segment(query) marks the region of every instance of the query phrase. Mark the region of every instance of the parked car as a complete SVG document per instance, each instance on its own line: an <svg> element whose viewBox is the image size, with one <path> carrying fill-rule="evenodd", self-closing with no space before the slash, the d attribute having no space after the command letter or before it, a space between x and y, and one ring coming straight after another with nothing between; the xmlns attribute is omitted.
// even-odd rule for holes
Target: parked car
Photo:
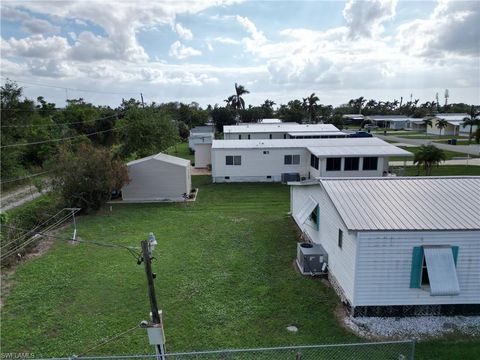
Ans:
<svg viewBox="0 0 480 360"><path fill-rule="evenodd" d="M357 138L372 137L373 135L367 132L363 131L357 131L356 133L352 134L351 134L347 137L353 138Z"/></svg>

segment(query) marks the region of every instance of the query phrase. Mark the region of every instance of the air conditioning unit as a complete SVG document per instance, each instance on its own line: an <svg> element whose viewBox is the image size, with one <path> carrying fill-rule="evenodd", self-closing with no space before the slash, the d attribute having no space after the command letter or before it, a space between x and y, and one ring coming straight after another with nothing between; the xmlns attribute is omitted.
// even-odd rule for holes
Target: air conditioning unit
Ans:
<svg viewBox="0 0 480 360"><path fill-rule="evenodd" d="M281 176L281 182L284 184L288 183L286 182L296 181L300 181L300 174L298 173L282 173Z"/></svg>
<svg viewBox="0 0 480 360"><path fill-rule="evenodd" d="M328 255L324 249L320 244L313 244L303 242L305 243L297 243L297 257L296 262L298 267L300 271L303 275L312 275L323 274L327 272Z"/></svg>

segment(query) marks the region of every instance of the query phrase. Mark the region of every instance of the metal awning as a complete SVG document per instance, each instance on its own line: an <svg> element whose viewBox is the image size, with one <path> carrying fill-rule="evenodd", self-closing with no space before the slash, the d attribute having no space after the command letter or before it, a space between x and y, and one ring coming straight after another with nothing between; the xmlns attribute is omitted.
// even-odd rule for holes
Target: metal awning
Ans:
<svg viewBox="0 0 480 360"><path fill-rule="evenodd" d="M299 224L303 224L308 218L318 204L310 195L305 202L297 216L297 221L298 219Z"/></svg>
<svg viewBox="0 0 480 360"><path fill-rule="evenodd" d="M432 296L453 295L458 295L460 291L452 249L451 247L432 247L424 246L424 252L430 285L430 292Z"/></svg>

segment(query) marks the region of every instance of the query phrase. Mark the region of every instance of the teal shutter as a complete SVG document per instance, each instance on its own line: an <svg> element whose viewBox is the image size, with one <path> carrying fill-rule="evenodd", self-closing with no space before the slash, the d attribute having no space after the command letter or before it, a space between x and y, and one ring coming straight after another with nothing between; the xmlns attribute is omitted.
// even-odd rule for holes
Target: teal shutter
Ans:
<svg viewBox="0 0 480 360"><path fill-rule="evenodd" d="M316 222L316 230L319 231L320 225L320 210L319 205L317 205L316 210L316 217L317 221Z"/></svg>
<svg viewBox="0 0 480 360"><path fill-rule="evenodd" d="M455 265L456 267L457 263L457 260L458 256L459 248L458 246L452 246L452 252Z"/></svg>
<svg viewBox="0 0 480 360"><path fill-rule="evenodd" d="M423 248L421 247L414 247L413 250L411 270L410 287L411 288L420 288L421 282L421 273L423 258Z"/></svg>

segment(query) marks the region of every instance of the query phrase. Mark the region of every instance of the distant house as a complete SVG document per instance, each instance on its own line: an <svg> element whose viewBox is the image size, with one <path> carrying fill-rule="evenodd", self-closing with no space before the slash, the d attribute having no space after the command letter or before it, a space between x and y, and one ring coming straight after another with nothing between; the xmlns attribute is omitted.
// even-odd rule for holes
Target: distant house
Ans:
<svg viewBox="0 0 480 360"><path fill-rule="evenodd" d="M161 153L127 163L128 171L130 182L122 188L122 199L127 202L145 202L168 201L184 201L184 193L189 194L191 190L191 184L190 161L180 158Z"/></svg>
<svg viewBox="0 0 480 360"><path fill-rule="evenodd" d="M343 176L348 177L381 176L388 171L388 156L412 156L411 153L377 138L302 139L214 140L211 151L212 177L214 182L278 182L287 179L307 179L326 176L331 177Z"/></svg>
<svg viewBox="0 0 480 360"><path fill-rule="evenodd" d="M346 134L342 132L332 124L309 124L287 123L267 123L263 124L255 123L238 125L224 126L224 140L233 140L278 139L288 139L300 137L303 138L338 138L346 137Z"/></svg>
<svg viewBox="0 0 480 360"><path fill-rule="evenodd" d="M409 119L406 124L405 130L418 131L425 131L426 129L425 123L424 122L422 118L409 118Z"/></svg>
<svg viewBox="0 0 480 360"><path fill-rule="evenodd" d="M406 116L402 115L370 115L366 118L372 121L376 125L381 128L386 128L396 130L401 130L406 128L410 118Z"/></svg>
<svg viewBox="0 0 480 360"><path fill-rule="evenodd" d="M356 125L360 125L365 119L365 117L361 114L345 114L342 116L344 124L348 125L351 124Z"/></svg>
<svg viewBox="0 0 480 360"><path fill-rule="evenodd" d="M273 118L265 118L267 119L262 119L257 122L260 124L277 124L282 123L282 121L281 119Z"/></svg>
<svg viewBox="0 0 480 360"><path fill-rule="evenodd" d="M213 125L207 125L203 126L198 126L190 130L189 143L189 149L192 154L195 150L195 145L198 144L209 143L210 145L215 136L215 129Z"/></svg>
<svg viewBox="0 0 480 360"><path fill-rule="evenodd" d="M480 314L480 194L480 177L414 177L391 178L321 179L316 181L291 183L291 212L294 220L307 239L321 247L326 253L323 258L328 258L328 276L335 289L354 316L396 316L454 314Z"/></svg>
<svg viewBox="0 0 480 360"><path fill-rule="evenodd" d="M464 119L469 117L469 115L465 113L438 113L433 117L432 122L432 126L428 126L427 131L428 134L439 135L441 130L437 127L437 123L439 119L446 120L448 124L446 128L442 129L441 134L444 135L458 136L459 135L468 135L470 130L470 126L463 127ZM476 131L476 126L474 126L472 131Z"/></svg>

